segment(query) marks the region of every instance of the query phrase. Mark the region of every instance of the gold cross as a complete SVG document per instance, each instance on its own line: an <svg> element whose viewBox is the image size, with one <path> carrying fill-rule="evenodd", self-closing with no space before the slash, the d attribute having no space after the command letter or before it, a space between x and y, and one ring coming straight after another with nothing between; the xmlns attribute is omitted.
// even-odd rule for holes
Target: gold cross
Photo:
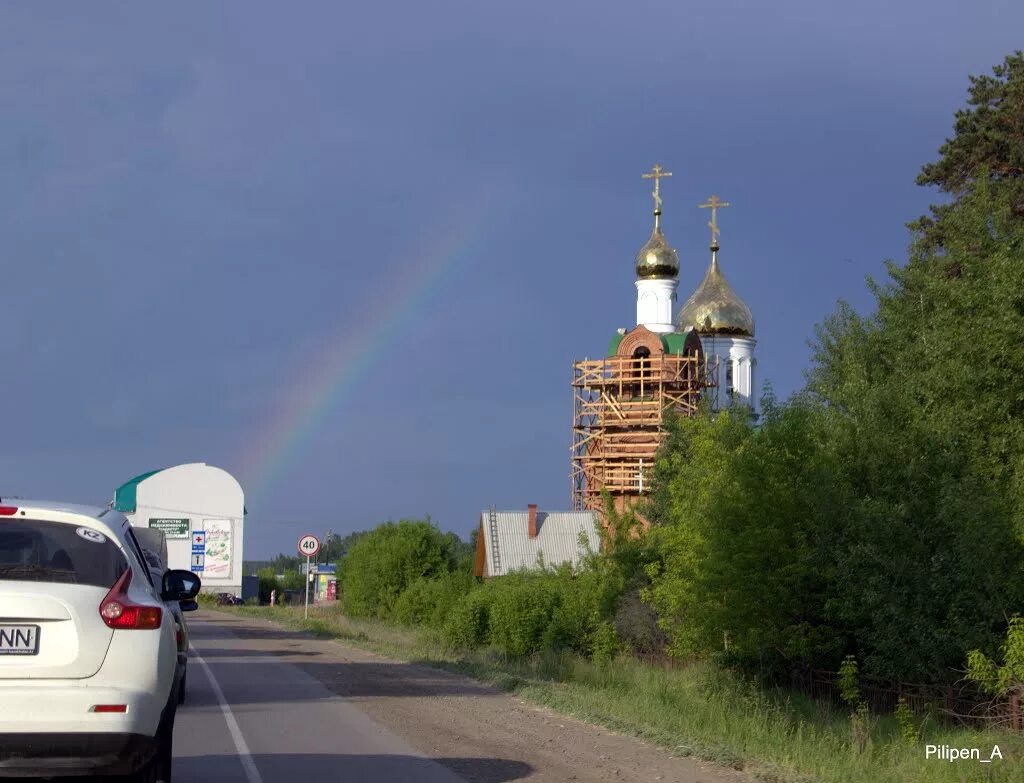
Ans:
<svg viewBox="0 0 1024 783"><path fill-rule="evenodd" d="M708 224L712 232L712 237L711 241L712 245L717 246L717 236L721 233L717 226L717 209L731 206L730 203L722 201L716 195L712 195L706 203L699 205L700 208L711 208L711 220Z"/></svg>
<svg viewBox="0 0 1024 783"><path fill-rule="evenodd" d="M650 179L654 179L654 187L653 196L655 204L655 213L660 215L662 200L660 196L660 178L673 176L671 172L665 172L659 164L655 164L652 168L651 172L642 174L642 178Z"/></svg>

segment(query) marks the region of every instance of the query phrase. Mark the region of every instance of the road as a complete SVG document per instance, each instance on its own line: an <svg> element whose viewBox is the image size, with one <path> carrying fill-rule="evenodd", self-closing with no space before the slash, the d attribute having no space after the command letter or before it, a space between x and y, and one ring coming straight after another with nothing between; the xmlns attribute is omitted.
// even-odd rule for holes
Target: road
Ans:
<svg viewBox="0 0 1024 783"><path fill-rule="evenodd" d="M641 741L602 730L523 703L513 696L450 673L390 660L336 643L234 616L202 613L190 622L193 650L190 660L187 703L179 709L174 738L174 783L297 783L318 778L365 783L420 781L427 783L499 783L503 781L678 781L682 783L733 783L742 779L735 773L676 758Z"/></svg>

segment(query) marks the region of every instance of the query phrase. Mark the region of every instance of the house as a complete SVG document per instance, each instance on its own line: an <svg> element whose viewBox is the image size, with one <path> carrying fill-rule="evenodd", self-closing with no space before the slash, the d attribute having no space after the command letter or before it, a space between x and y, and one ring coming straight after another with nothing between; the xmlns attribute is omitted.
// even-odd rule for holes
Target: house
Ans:
<svg viewBox="0 0 1024 783"><path fill-rule="evenodd" d="M526 511L497 511L493 509L481 513L474 568L474 575L486 578L505 575L513 571L568 563L575 567L579 566L588 553L599 551L600 539L597 514L591 511L557 512L538 511L536 504L530 504Z"/></svg>

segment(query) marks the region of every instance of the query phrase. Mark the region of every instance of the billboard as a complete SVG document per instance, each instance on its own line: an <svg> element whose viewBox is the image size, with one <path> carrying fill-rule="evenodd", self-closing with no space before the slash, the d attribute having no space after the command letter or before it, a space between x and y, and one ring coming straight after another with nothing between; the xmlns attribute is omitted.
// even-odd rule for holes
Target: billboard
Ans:
<svg viewBox="0 0 1024 783"><path fill-rule="evenodd" d="M227 579L231 577L232 565L233 524L231 520L215 519L205 519L204 523L205 537L205 547L203 567L203 579Z"/></svg>

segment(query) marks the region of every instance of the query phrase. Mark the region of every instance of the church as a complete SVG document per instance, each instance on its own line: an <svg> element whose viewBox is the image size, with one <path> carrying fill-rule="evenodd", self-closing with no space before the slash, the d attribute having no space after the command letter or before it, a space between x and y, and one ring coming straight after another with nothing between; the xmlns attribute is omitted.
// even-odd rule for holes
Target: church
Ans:
<svg viewBox="0 0 1024 783"><path fill-rule="evenodd" d="M718 210L731 205L714 195L698 207L710 210L710 262L702 281L677 311L680 259L662 229L661 179L672 176L658 165L642 177L653 180L653 227L650 237L635 256L636 325L631 329L620 328L611 338L606 357L575 362L573 370L572 499L574 510L603 512L603 493L609 493L618 511L629 508L649 492L655 455L665 435L666 414L694 416L704 398L713 412L741 404L757 417L755 393L755 334L753 314L726 279L720 260Z"/></svg>

